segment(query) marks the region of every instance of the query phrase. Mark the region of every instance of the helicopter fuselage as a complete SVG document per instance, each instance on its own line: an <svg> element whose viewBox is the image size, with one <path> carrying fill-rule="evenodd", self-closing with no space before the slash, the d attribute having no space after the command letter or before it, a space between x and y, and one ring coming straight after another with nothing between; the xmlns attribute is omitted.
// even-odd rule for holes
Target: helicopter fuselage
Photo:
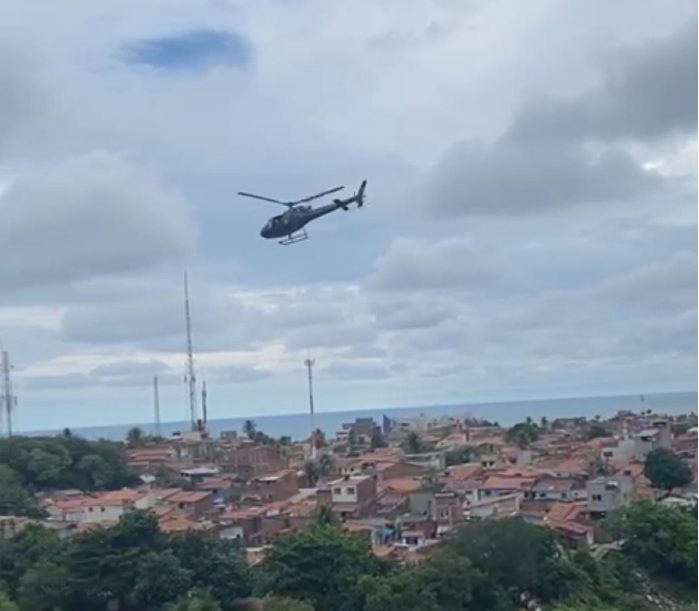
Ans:
<svg viewBox="0 0 699 611"><path fill-rule="evenodd" d="M283 213L271 218L260 231L261 237L269 239L283 238L289 236L302 229L311 221L330 213L342 207L341 203L332 203L317 208L313 208L309 206L300 206L291 208Z"/></svg>

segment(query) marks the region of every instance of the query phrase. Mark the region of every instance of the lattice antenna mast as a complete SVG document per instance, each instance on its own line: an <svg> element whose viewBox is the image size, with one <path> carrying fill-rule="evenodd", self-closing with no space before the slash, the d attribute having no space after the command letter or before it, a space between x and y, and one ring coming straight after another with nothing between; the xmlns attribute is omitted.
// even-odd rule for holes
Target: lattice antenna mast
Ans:
<svg viewBox="0 0 699 611"><path fill-rule="evenodd" d="M2 378L3 384L1 405L5 412L7 436L11 437L13 433L13 413L17 404L17 399L12 390L11 371L12 368L10 364L8 352L2 350ZM2 410L0 410L1 415Z"/></svg>
<svg viewBox="0 0 699 611"><path fill-rule="evenodd" d="M186 381L188 388L191 429L193 431L197 430L198 426L196 387L196 379L194 367L193 345L192 342L190 305L188 287L188 276L185 270L184 277L185 307L187 346L187 360Z"/></svg>
<svg viewBox="0 0 699 611"><path fill-rule="evenodd" d="M153 382L154 406L155 428L156 435L160 436L161 434L160 402L159 397L158 377L154 375Z"/></svg>
<svg viewBox="0 0 699 611"><path fill-rule="evenodd" d="M202 384L202 407L203 429L207 431L208 415L207 398L206 381L204 380Z"/></svg>
<svg viewBox="0 0 699 611"><path fill-rule="evenodd" d="M315 419L314 410L313 385L312 371L314 360L307 358L304 362L308 372L308 381L309 403L310 412L311 432L310 440L311 444L311 458L315 460L317 451Z"/></svg>

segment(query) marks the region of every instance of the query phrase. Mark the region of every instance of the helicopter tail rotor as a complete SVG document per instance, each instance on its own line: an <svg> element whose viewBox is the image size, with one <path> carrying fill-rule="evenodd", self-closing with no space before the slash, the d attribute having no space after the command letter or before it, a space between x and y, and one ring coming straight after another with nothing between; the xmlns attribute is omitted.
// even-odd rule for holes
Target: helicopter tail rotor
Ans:
<svg viewBox="0 0 699 611"><path fill-rule="evenodd" d="M360 186L359 190L356 195L357 207L360 208L364 205L364 194L367 183L367 180L363 180Z"/></svg>

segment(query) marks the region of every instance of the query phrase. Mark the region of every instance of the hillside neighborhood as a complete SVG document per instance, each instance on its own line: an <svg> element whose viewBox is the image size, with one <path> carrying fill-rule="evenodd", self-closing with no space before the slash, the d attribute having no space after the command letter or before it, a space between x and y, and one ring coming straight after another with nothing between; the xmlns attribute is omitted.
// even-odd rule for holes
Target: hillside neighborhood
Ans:
<svg viewBox="0 0 699 611"><path fill-rule="evenodd" d="M169 439L153 438L134 428L127 439L128 466L139 475L140 484L107 491L53 490L36 493L44 517L0 516L0 537L9 538L31 523L39 522L66 538L89 529L114 526L124 514L138 509L154 513L163 532L198 530L214 532L222 539L239 540L251 565L260 561L274 536L305 530L321 516L367 538L375 555L417 562L426 556L455 525L468 521L520 516L526 521L551 528L574 545L601 554L612 543L599 524L614 509L644 497L671 505L697 507L697 416L660 416L650 413L621 412L611 419L564 418L536 423L529 419L508 429L467 417L385 419L382 427L368 417L346 424L332 439L316 430L307 441L275 440L256 430L254 422L246 422L246 433L231 431L212 439L204 430L175 434ZM680 461L691 475L680 487L648 480L647 457L663 452Z"/></svg>

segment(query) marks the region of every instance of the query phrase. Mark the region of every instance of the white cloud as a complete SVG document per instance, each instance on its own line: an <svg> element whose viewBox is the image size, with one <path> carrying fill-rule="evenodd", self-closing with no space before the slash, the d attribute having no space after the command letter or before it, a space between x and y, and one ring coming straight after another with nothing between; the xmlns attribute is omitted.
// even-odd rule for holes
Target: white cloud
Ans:
<svg viewBox="0 0 699 611"><path fill-rule="evenodd" d="M0 241L11 255L0 270L0 281L8 288L73 281L96 276L135 272L185 256L193 251L195 235L185 201L173 191L169 190L147 170L130 165L114 155L106 153L94 153L80 158L67 160L42 171L16 179L0 199L0 210L3 220L0 230Z"/></svg>
<svg viewBox="0 0 699 611"><path fill-rule="evenodd" d="M574 2L413 0L323 2L319 0L202 3L191 0L102 3L67 0L58 9L38 0L0 5L0 50L0 87L8 93L0 99L0 238L7 255L1 268L0 338L13 357L25 426L139 419L151 400L148 386L155 371L162 378L163 417L182 418L186 413L181 383L185 341L181 278L184 265L190 270L194 344L199 379L208 378L211 416L305 410L305 357L315 357L319 407L374 406L574 393L587 395L696 385L696 146L695 81L694 30L679 30L697 11L683 0L656 3L625 0L600 6ZM311 240L287 249L259 238L259 228L277 209L237 200L238 189L292 197L343 183L349 187L369 178L369 204L355 215L332 214L309 227ZM249 62L190 71L143 70L124 61L123 48L157 38L186 35L188 28L229 31L252 50Z"/></svg>

